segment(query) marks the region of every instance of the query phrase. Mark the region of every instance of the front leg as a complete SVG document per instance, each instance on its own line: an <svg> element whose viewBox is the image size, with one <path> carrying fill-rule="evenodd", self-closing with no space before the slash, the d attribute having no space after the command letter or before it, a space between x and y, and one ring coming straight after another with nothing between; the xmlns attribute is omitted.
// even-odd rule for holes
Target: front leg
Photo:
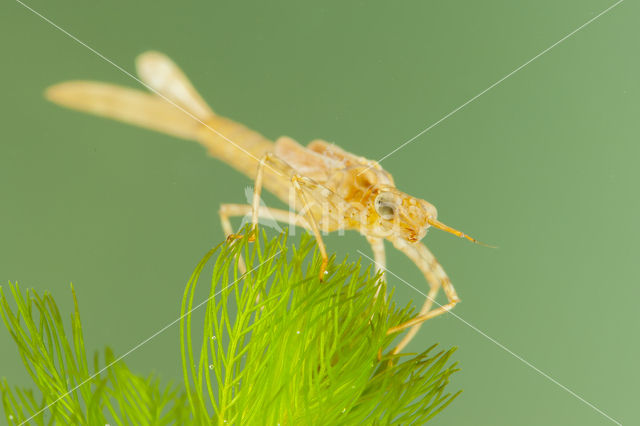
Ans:
<svg viewBox="0 0 640 426"><path fill-rule="evenodd" d="M387 333L392 334L411 327L407 334L392 351L395 354L399 353L413 338L421 327L422 323L432 318L450 311L460 300L452 284L445 271L425 245L421 243L411 244L403 240L394 240L393 243L395 247L409 257L416 265L420 269L430 286L430 290L422 307L418 315L414 318L401 325L389 329ZM431 309L439 290L442 287L448 299L448 303L444 305L440 305L435 309Z"/></svg>

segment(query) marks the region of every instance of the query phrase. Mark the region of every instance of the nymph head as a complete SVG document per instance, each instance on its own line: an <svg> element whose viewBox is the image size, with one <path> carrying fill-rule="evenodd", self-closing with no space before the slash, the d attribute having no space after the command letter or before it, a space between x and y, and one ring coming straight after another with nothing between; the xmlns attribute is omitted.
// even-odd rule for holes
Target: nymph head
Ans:
<svg viewBox="0 0 640 426"><path fill-rule="evenodd" d="M430 202L413 197L398 190L394 187L389 186L380 188L372 194L371 201L372 206L369 210L369 227L378 236L390 239L401 238L412 243L420 241L426 234L429 227L437 228L477 243L477 241L463 233L442 223L437 220L437 209Z"/></svg>
<svg viewBox="0 0 640 426"><path fill-rule="evenodd" d="M424 237L429 226L431 226L429 222L437 220L437 210L433 205L425 201L410 196L392 187L384 187L375 192L370 199L369 218L368 223L371 231L379 236L392 239L401 238L410 242L417 242Z"/></svg>

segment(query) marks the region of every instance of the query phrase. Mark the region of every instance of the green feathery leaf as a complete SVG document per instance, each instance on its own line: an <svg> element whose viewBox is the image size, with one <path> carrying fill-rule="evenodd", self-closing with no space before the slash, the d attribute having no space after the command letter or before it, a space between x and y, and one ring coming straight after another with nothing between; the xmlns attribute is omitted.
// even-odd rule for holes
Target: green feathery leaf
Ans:
<svg viewBox="0 0 640 426"><path fill-rule="evenodd" d="M298 246L287 244L286 233L269 241L264 235L250 243L248 227L243 237L210 250L198 264L185 289L179 328L185 386L161 385L156 376L137 376L106 347L102 361L96 352L90 367L86 354L77 299L72 286L74 309L67 329L51 294L41 296L33 290L21 291L17 284L9 284L14 309L0 286L0 314L39 393L11 386L3 379L0 386L5 416L8 424L116 424L120 425L141 424L275 424L286 425L309 424L424 424L456 398L444 390L456 368L449 360L454 350L435 352L435 345L416 355L390 355L395 336L387 336L387 330L412 318L413 308L397 308L389 295L376 297L377 287L382 286L380 295L386 295L386 283L358 262L331 260L324 280L318 279L321 262L313 239L305 235ZM207 298L197 301L198 284L204 270L212 269Z"/></svg>
<svg viewBox="0 0 640 426"><path fill-rule="evenodd" d="M377 286L383 286L380 294L386 294L385 284L358 263L330 261L328 273L322 282L318 278L321 261L318 253L311 253L316 243L306 235L298 247L287 245L287 236L283 235L270 241L264 236L253 243L248 243L248 228L244 238L218 247L219 252L213 263L212 283L205 309L204 336L200 342L192 341L194 299L201 272L214 253L209 253L191 277L183 298L181 328L184 376L191 408L197 423L237 424L422 424L434 416L456 397L444 392L451 374L457 370L455 364L446 366L453 350L432 353L435 346L415 356L386 355L379 359L380 353L390 350L395 336L387 336L387 330L408 320L414 313L410 308L400 310L382 297L375 298ZM239 254L243 255L246 273L239 271Z"/></svg>

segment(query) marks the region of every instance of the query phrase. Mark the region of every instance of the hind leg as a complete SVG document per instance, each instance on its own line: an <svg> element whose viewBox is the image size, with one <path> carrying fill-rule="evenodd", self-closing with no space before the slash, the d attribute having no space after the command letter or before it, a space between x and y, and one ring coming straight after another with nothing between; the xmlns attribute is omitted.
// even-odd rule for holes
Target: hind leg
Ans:
<svg viewBox="0 0 640 426"><path fill-rule="evenodd" d="M219 210L219 214L224 233L227 240L232 240L239 237L233 233L230 217L243 217L248 215L257 212L256 219L256 224L259 218L263 218L274 219L279 222L286 223L292 226L298 226L307 229L309 229L303 218L286 210L269 208L261 205L256 211L251 205L235 204L222 204ZM243 259L239 259L239 267L241 274L247 271Z"/></svg>
<svg viewBox="0 0 640 426"><path fill-rule="evenodd" d="M430 286L430 290L418 315L414 318L401 325L389 329L387 333L392 334L410 328L408 332L394 349L392 353L397 354L411 341L425 321L450 311L460 300L451 282L443 268L424 244L409 244L403 241L393 241L394 246L407 255L418 267L422 272ZM438 308L432 309L436 297L441 287L442 287L449 302L443 305L438 304Z"/></svg>

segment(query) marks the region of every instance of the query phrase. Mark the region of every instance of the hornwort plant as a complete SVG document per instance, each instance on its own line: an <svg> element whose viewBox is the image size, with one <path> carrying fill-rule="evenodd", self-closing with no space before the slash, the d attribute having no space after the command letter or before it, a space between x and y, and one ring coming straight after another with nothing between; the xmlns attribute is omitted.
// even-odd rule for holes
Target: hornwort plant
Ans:
<svg viewBox="0 0 640 426"><path fill-rule="evenodd" d="M361 263L331 257L324 280L317 279L323 261L310 237L304 235L299 245L289 244L285 233L269 240L264 233L251 244L248 235L231 243L225 242L208 252L197 266L185 289L179 321L184 384L162 384L156 375L136 375L108 348L94 355L91 364L87 359L77 298L72 286L74 307L69 323L66 327L52 296L10 284L8 295L0 286L0 312L36 390L11 387L4 378L0 384L5 418L8 424L239 424L295 425L300 424L423 424L440 412L458 395L445 392L445 388L457 367L448 360L455 349L435 352L435 345L418 354L397 354L392 351L395 336L386 331L414 316L413 307L397 308L390 297L374 297L379 287L384 295L387 285ZM211 270L211 280L205 300L197 300L204 270ZM239 258L244 257L246 273L239 272Z"/></svg>

